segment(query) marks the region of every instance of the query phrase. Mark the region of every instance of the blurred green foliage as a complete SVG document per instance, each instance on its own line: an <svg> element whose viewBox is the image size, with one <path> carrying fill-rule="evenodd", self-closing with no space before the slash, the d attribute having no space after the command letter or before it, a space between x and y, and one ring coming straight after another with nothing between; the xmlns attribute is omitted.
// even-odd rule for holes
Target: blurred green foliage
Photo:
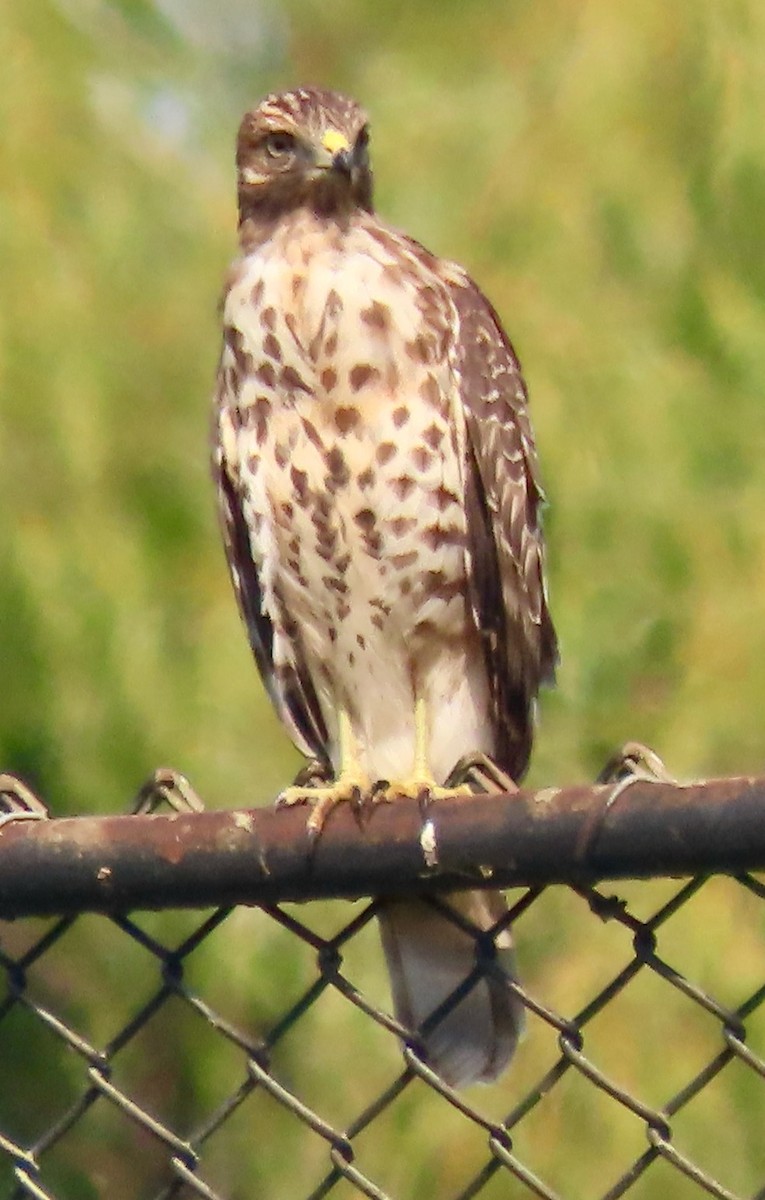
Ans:
<svg viewBox="0 0 765 1200"><path fill-rule="evenodd" d="M547 518L552 603L563 645L559 687L544 697L532 781L548 783L590 778L613 746L630 736L650 742L680 776L762 771L765 699L765 443L761 393L765 370L765 122L765 8L755 0L655 0L621 6L602 0L415 2L364 0L185 0L32 0L0 10L0 467L0 766L22 773L60 813L123 810L134 788L161 762L183 769L210 806L267 802L298 765L264 698L241 631L218 543L207 464L208 405L217 354L216 297L235 239L232 149L240 112L270 87L316 81L355 93L372 112L379 207L393 222L469 267L500 310L525 367L550 505ZM520 947L529 971L554 982L565 976L566 911L540 949ZM256 967L280 953L269 940L248 946L234 990L245 1020L258 1009ZM727 961L700 965L710 990L735 977L763 947L755 935ZM743 1098L731 1091L723 1103L738 1109L734 1155L745 1165L755 1153ZM426 1196L439 1178L439 1162L416 1165L414 1148L401 1171ZM285 1196L292 1158L278 1175L236 1195ZM175 1092L204 1085L209 1069L189 1061L177 1069ZM602 1153L595 1137L570 1179L585 1195L590 1165ZM584 991L598 974L596 954L573 972ZM541 1142L565 1165L565 1139L549 1129ZM414 1147L420 1118L413 1109L398 1152ZM657 1063L648 1050L639 1069L650 1079ZM289 955L281 968L288 980L300 971ZM704 922L686 942L701 951ZM728 919L709 901L708 920Z"/></svg>

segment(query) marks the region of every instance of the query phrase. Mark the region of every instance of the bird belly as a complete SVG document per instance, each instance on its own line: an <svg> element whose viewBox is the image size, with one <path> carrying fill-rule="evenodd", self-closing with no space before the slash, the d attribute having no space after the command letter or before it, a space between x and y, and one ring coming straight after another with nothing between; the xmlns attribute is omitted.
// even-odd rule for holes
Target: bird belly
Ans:
<svg viewBox="0 0 765 1200"><path fill-rule="evenodd" d="M337 767L337 711L341 705L350 716L363 765L374 778L404 778L414 766L415 698L424 697L431 715L429 745L433 776L443 779L462 752L489 749L488 696L480 646L466 598L465 519L459 429L453 406L454 381L443 339L427 320L415 291L394 306L385 304L384 256L365 249L343 273L342 295L335 285L339 275L332 251L313 257L309 270L296 263L285 273L259 261L228 294L227 311L240 323L240 352L248 355L252 366L240 402L243 412L239 457L254 464L248 498L259 533L253 553L261 558L265 608L274 623L274 663L295 661L296 644L316 690L330 735L330 755ZM252 318L253 288L258 289L257 323Z"/></svg>
<svg viewBox="0 0 765 1200"><path fill-rule="evenodd" d="M425 696L431 716L430 757L434 776L443 780L460 754L477 749L489 750L486 717L488 700L479 644L467 609L463 525L455 512L441 525L434 493L455 493L459 485L454 458L436 455L427 470L405 474L397 454L381 468L377 451L393 431L384 422L350 446L327 431L319 446L293 425L289 472L274 471L267 485L273 519L276 567L274 586L283 615L276 628L295 628L334 743L338 706L349 712L365 769L374 778L405 778L414 768L415 696ZM288 634L282 652L292 653Z"/></svg>

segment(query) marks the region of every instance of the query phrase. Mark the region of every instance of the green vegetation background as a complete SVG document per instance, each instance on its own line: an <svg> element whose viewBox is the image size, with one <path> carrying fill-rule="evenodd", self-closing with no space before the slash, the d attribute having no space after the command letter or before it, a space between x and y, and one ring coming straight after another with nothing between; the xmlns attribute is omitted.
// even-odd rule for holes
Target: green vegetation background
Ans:
<svg viewBox="0 0 765 1200"><path fill-rule="evenodd" d="M314 81L351 91L372 111L378 206L389 219L470 269L499 308L525 366L550 506L547 519L551 597L563 648L558 690L545 696L531 781L543 785L591 778L613 747L631 736L651 743L680 777L762 771L765 743L765 437L761 398L765 367L765 9L759 0L683 0L615 6L610 0L293 1L35 0L0 6L0 767L22 773L60 814L122 811L153 767L168 763L187 773L209 807L268 803L298 764L267 705L240 629L219 546L207 466L208 404L218 347L216 296L235 242L232 142L241 111L271 87ZM365 1103L365 1084L389 1080L397 1065L388 1040L373 1041L362 1018L328 1002L284 1061L311 1100L341 1124ZM577 1099L552 1102L522 1148L565 1196L589 1197L615 1174L617 1159L641 1150L639 1123L598 1111L586 1087ZM242 1025L256 1029L311 977L311 961L245 912L199 973ZM695 978L733 1005L763 976L763 922L732 888L712 884L673 941ZM614 968L617 942L584 918L561 896L518 932L526 978L571 1013ZM418 1096L404 1104L371 1154L394 1197L433 1195L476 1151L462 1126ZM239 1200L306 1193L325 1151L307 1146L275 1106L246 1118L215 1168L221 1189ZM706 1043L681 1007L682 1047L659 1039L676 999L638 989L602 1034L603 1055L656 1106L672 1093L667 1071ZM744 1192L762 1184L762 1103L741 1073L719 1089L704 1120L687 1124L687 1145ZM124 978L87 920L78 927L79 963L62 960L44 985L94 1039L106 1040L129 1010ZM228 1078L211 1039L185 1031L183 1013L170 1033L147 1037L155 1074L135 1075L147 1090L160 1077L165 1114L183 1127ZM64 1196L136 1196L148 1159L131 1159L128 1181L117 1125L98 1153L101 1186L87 1183L62 1153L54 1177ZM20 1065L19 1092L2 1086L0 1125L22 1136L40 1125L9 1113L9 1095L54 1095L42 1061L47 1044ZM499 1115L532 1069L520 1063L489 1105ZM374 938L360 945L359 979L382 981ZM329 906L315 920L339 923L352 909ZM59 1064L75 1091L78 1074L70 1056ZM672 1196L697 1194L681 1181Z"/></svg>

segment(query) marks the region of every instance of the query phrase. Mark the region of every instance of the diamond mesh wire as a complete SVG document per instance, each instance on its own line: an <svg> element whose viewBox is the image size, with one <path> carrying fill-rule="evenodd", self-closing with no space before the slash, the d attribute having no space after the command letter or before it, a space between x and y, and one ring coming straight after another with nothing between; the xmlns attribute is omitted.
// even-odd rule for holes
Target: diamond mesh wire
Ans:
<svg viewBox="0 0 765 1200"><path fill-rule="evenodd" d="M618 890L576 884L516 891L509 915L520 950L528 1031L514 1064L496 1085L454 1093L419 1059L417 1039L394 1021L373 927L378 901L233 906L206 913L86 914L0 923L0 964L7 992L0 1005L0 1194L19 1200L79 1200L83 1197L231 1200L259 1196L404 1198L426 1195L454 1200L537 1197L564 1200L702 1196L765 1199L765 1151L757 1145L765 1120L765 967L761 941L765 887L755 876L745 874L621 884ZM477 942L476 977L495 968L485 936ZM724 979L722 994L710 994L706 979ZM730 954L730 973L709 971Z"/></svg>

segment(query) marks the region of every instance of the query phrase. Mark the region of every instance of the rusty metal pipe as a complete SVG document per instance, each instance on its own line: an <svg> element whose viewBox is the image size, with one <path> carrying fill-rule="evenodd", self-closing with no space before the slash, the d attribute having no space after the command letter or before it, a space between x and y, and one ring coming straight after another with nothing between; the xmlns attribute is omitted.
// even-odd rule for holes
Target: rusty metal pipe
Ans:
<svg viewBox="0 0 765 1200"><path fill-rule="evenodd" d="M8 821L0 827L0 916L7 918L42 914L186 907L203 908L228 904L441 891L467 886L493 887L750 870L765 868L765 778L716 779L686 786L663 782L635 781L622 790L611 785L581 786L440 801L424 812L409 798L375 807L362 822L346 805L333 811L318 842L312 845L306 832L306 809L269 809Z"/></svg>

